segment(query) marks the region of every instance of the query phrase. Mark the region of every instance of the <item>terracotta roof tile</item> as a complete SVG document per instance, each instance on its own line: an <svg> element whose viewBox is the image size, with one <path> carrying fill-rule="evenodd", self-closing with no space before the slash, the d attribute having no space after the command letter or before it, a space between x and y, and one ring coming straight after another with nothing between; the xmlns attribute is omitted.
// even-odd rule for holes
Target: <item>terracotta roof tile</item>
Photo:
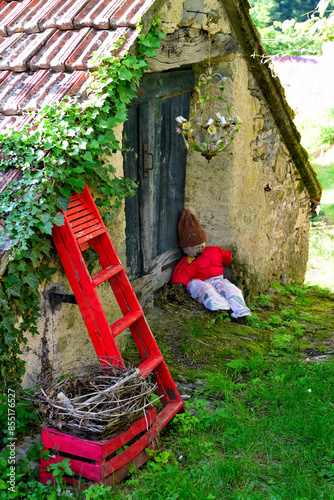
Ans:
<svg viewBox="0 0 334 500"><path fill-rule="evenodd" d="M1 59L0 62L0 70L7 70L11 69L17 72L26 71L27 69L27 63L34 55L38 51L39 51L56 30L53 29L49 29L41 33L37 33L29 34L25 33L21 34L14 34L7 39L15 39L13 43L6 50L2 50L0 54Z"/></svg>
<svg viewBox="0 0 334 500"><path fill-rule="evenodd" d="M87 69L87 64L93 52L100 51L101 49L106 43L112 45L118 35L117 31L112 32L108 30L95 31L95 29L91 29L86 37L81 42L73 52L67 61L66 66L71 69L78 69L83 70Z"/></svg>
<svg viewBox="0 0 334 500"><path fill-rule="evenodd" d="M30 69L34 71L41 68L47 68L56 71L65 71L65 64L67 60L89 32L89 28L84 28L79 31L63 31L57 30L35 57L32 58L30 62Z"/></svg>
<svg viewBox="0 0 334 500"><path fill-rule="evenodd" d="M127 0L122 3L122 7L116 12L110 20L110 26L113 27L125 26L126 27L136 27L140 21L140 20L147 11L154 3L155 0Z"/></svg>
<svg viewBox="0 0 334 500"><path fill-rule="evenodd" d="M99 58L106 54L108 50L112 49L115 43L120 42L120 40L125 40L116 53L120 56L124 54L130 47L138 36L138 32L127 28L119 28L114 31L104 30L94 30L93 28L72 54L66 63L66 67L70 69L78 69L82 70L87 69L97 69ZM92 58L91 59L92 53L96 54L96 57Z"/></svg>
<svg viewBox="0 0 334 500"><path fill-rule="evenodd" d="M42 77L35 85L28 96L25 97L20 103L20 109L23 111L34 111L43 107L43 103L49 103L53 101L54 97L57 92L58 88L61 87L61 83L67 75L67 79L70 76L63 73L53 73L47 70L43 70L35 73L43 73Z"/></svg>
<svg viewBox="0 0 334 500"><path fill-rule="evenodd" d="M24 112L31 110L37 110L48 104L61 101L66 95L82 92L90 77L89 70L96 69L100 59L114 49L114 55L122 56L136 41L138 34L135 28L143 14L150 8L155 0L36 0L8 1L0 0L0 129L7 127L22 128L27 121L33 119ZM114 44L123 41L118 48L114 48Z"/></svg>
<svg viewBox="0 0 334 500"><path fill-rule="evenodd" d="M38 71L26 77L24 73L24 83L22 87L14 92L6 101L4 105L2 110L4 114L9 115L17 114L19 110L21 102L28 98L34 88L43 78L47 72L46 70ZM21 85L21 81L23 80L18 81L18 85Z"/></svg>
<svg viewBox="0 0 334 500"><path fill-rule="evenodd" d="M8 36L9 34L7 31L7 26L12 22L24 11L26 7L30 4L31 0L23 0L22 2L18 2L14 1L9 3L5 2L1 2L0 7L1 16L0 17L0 35Z"/></svg>
<svg viewBox="0 0 334 500"><path fill-rule="evenodd" d="M122 6L125 0L113 0L109 2L105 0L90 0L82 11L78 15L74 20L74 25L76 29L80 28L84 26L92 26L98 29L109 29L109 20Z"/></svg>
<svg viewBox="0 0 334 500"><path fill-rule="evenodd" d="M18 180L22 178L22 173L20 170L11 168L3 171L0 171L0 193L5 190L9 182L13 180Z"/></svg>
<svg viewBox="0 0 334 500"><path fill-rule="evenodd" d="M54 2L55 5L48 13L44 18L40 20L39 25L41 29L52 27L57 27L61 29L74 29L73 20L75 17L85 6L89 0L59 0Z"/></svg>
<svg viewBox="0 0 334 500"><path fill-rule="evenodd" d="M29 33L38 32L42 31L39 25L39 21L44 18L53 7L54 7L55 3L61 0L34 0L29 3L25 8L25 9L21 11L19 16L7 25L7 31L9 35L15 32L27 32Z"/></svg>
<svg viewBox="0 0 334 500"><path fill-rule="evenodd" d="M2 83L7 77L10 73L10 71L0 71L0 84L2 84Z"/></svg>
<svg viewBox="0 0 334 500"><path fill-rule="evenodd" d="M12 115L13 116L5 115L0 115L0 131L2 132L6 130L7 129L14 129L18 131L22 130L26 124L31 123L33 119L31 116L26 115L22 116Z"/></svg>
<svg viewBox="0 0 334 500"><path fill-rule="evenodd" d="M4 56L5 58L6 56L10 50L10 47L16 43L18 39L23 35L19 33L15 34L10 37L0 37L0 62Z"/></svg>
<svg viewBox="0 0 334 500"><path fill-rule="evenodd" d="M27 73L17 73L11 72L1 85L0 88L0 112L3 112L7 102L11 97L16 95L20 91L24 85L25 81L29 76Z"/></svg>
<svg viewBox="0 0 334 500"><path fill-rule="evenodd" d="M71 74L67 73L53 73L49 70L43 79L32 91L27 99L21 103L21 110L32 110L41 109L46 106L56 102L60 102L65 96L79 93L89 79L89 74L83 71L76 71Z"/></svg>

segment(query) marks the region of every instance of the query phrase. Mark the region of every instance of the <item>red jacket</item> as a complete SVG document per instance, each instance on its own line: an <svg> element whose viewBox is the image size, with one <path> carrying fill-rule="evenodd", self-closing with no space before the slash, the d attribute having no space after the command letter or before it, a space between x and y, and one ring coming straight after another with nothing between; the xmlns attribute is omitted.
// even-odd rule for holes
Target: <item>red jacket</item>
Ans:
<svg viewBox="0 0 334 500"><path fill-rule="evenodd" d="M187 256L182 259L173 272L171 283L180 283L186 286L190 280L196 278L201 280L205 280L212 277L218 276L223 274L224 268L223 266L229 265L233 254L229 251L223 250L218 247L209 247L204 248L204 252L193 260Z"/></svg>

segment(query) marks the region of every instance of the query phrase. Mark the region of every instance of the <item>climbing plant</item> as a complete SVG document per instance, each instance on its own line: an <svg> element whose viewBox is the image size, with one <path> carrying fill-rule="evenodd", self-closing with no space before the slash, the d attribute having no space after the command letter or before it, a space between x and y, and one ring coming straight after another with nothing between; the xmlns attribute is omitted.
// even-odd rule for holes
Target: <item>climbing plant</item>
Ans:
<svg viewBox="0 0 334 500"><path fill-rule="evenodd" d="M147 35L139 33L137 54L126 54L120 58L113 56L112 52L97 61L99 69L93 73L90 83L80 96L69 97L60 103L47 106L35 116L32 128L27 126L21 132L9 131L0 135L1 150L0 169L4 170L9 167L20 169L20 178L12 181L0 195L0 229L0 246L10 239L9 265L2 277L0 289L0 375L8 387L18 387L25 370L25 363L20 357L20 345L27 342L25 332L37 334L37 322L40 315L40 295L42 283L50 278L56 269L50 267L51 233L53 224L63 225L63 216L56 208L67 210L70 194L81 192L87 181L93 186L98 194L97 204L110 208L104 217L110 221L125 197L134 194L136 186L133 181L115 175L116 171L110 162L111 155L122 149L113 130L127 119L127 106L135 94L144 70L147 68L147 57L154 57L164 35L155 21Z"/></svg>

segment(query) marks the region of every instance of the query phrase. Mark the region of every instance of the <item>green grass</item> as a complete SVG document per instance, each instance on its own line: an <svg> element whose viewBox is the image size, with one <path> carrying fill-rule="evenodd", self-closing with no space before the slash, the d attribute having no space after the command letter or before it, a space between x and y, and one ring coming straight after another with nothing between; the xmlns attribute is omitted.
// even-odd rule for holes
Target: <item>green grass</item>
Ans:
<svg viewBox="0 0 334 500"><path fill-rule="evenodd" d="M333 406L334 362L321 364L301 362L296 359L283 359L273 362L260 356L249 360L240 374L230 371L206 374L206 388L187 404L188 413L176 417L163 437L163 445L171 450L169 463L153 471L145 470L134 475L110 498L138 500L185 500L192 499L201 500L240 499L305 500L334 499L334 415Z"/></svg>
<svg viewBox="0 0 334 500"><path fill-rule="evenodd" d="M334 154L332 149L312 160L312 163L318 175L318 178L323 188L323 193L321 203L321 211L318 216L311 218L311 222L309 246L309 256L308 269L306 277L306 282L326 287L334 291Z"/></svg>
<svg viewBox="0 0 334 500"><path fill-rule="evenodd" d="M158 344L164 348L175 378L181 373L190 382L202 381L196 394L186 402L187 412L176 417L163 433L160 448L169 453L168 464L148 464L131 476L112 494L111 499L147 500L233 500L334 500L334 361L314 362L314 357L333 350L334 319L333 314L333 294L328 290L296 284L285 287L274 284L268 294L262 294L251 303L252 315L245 327L227 321L223 314L196 311L189 319L189 312L173 309L171 303L164 313L165 323L163 329L157 332ZM256 354L252 351L253 344L263 352ZM232 359L224 358L229 352Z"/></svg>

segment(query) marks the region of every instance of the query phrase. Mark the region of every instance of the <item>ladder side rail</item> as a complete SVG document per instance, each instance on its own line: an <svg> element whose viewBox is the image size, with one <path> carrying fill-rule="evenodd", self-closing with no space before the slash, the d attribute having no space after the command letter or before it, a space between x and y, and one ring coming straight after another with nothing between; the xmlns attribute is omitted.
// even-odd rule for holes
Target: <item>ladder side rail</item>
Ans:
<svg viewBox="0 0 334 500"><path fill-rule="evenodd" d="M56 234L59 233L61 241L55 237L59 248L59 254L64 260L63 264L72 289L77 299L79 307L91 338L98 357L101 358L110 357L114 358L117 364L124 366L122 358L115 341L112 337L110 330L109 325L97 295L92 285L84 260L76 242L66 217L64 225L54 229Z"/></svg>
<svg viewBox="0 0 334 500"><path fill-rule="evenodd" d="M181 398L177 389L174 381L168 369L166 362L163 360L155 369L152 373L152 377L153 381L157 384L156 392L158 393L161 402L164 407L171 402L182 402L182 398Z"/></svg>
<svg viewBox="0 0 334 500"><path fill-rule="evenodd" d="M131 310L143 311L124 270L108 280L123 314L125 314ZM161 355L161 352L144 315L129 327L131 333L134 339L141 356L143 360L152 355L157 356ZM103 267L108 267L110 258L107 245L109 240L111 241L109 236L106 232L102 237L98 238L94 246L95 251L100 255L100 262ZM104 240L105 245L102 244Z"/></svg>
<svg viewBox="0 0 334 500"><path fill-rule="evenodd" d="M90 332L97 328L90 308L90 305L85 296L80 286L80 284L75 278L75 267L67 251L66 245L63 240L61 233L58 227L54 225L52 232L53 239L64 269L73 292L77 300L79 307L89 333ZM98 357L104 357L105 353L101 344L99 336L94 336L90 335L93 344Z"/></svg>

